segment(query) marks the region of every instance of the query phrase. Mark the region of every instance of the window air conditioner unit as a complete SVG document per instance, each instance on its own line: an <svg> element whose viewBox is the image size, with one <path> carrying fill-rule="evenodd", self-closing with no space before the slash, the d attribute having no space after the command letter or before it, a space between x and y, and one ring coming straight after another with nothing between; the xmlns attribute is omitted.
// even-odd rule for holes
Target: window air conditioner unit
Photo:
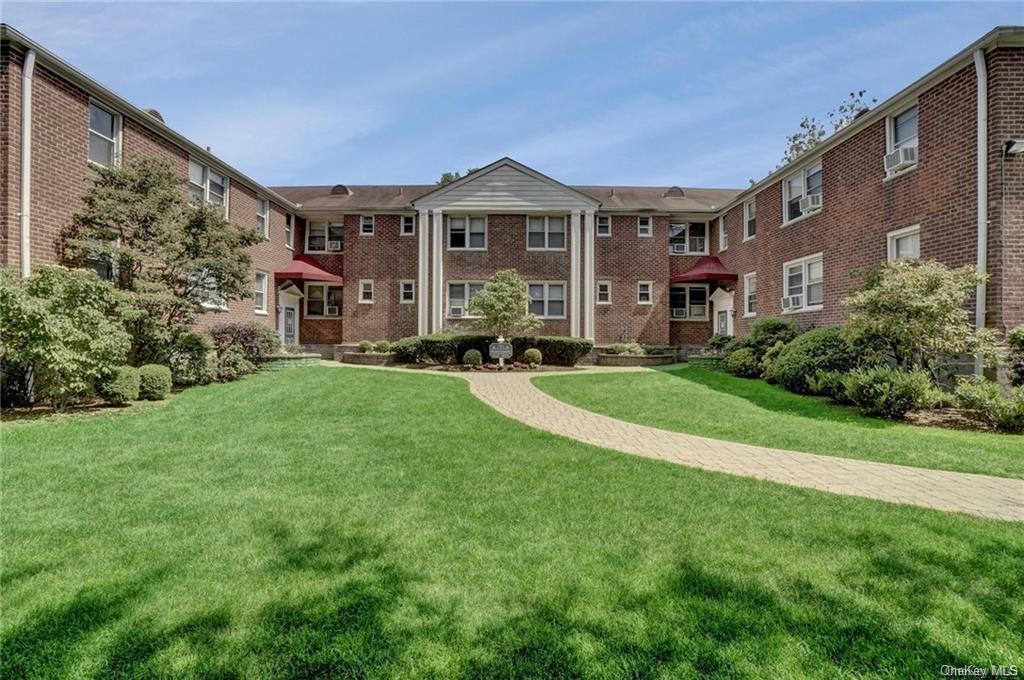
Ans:
<svg viewBox="0 0 1024 680"><path fill-rule="evenodd" d="M673 243L671 247L671 252L674 254L686 254L688 251L686 243Z"/></svg>
<svg viewBox="0 0 1024 680"><path fill-rule="evenodd" d="M801 198L799 202L799 206L802 213L809 213L821 209L822 205L822 195L819 193L815 194L809 194Z"/></svg>
<svg viewBox="0 0 1024 680"><path fill-rule="evenodd" d="M460 306L452 306L450 309L450 316L455 317L460 317L464 316L464 307Z"/></svg>
<svg viewBox="0 0 1024 680"><path fill-rule="evenodd" d="M783 310L796 309L802 307L802 294L783 297L782 300L782 306Z"/></svg>
<svg viewBox="0 0 1024 680"><path fill-rule="evenodd" d="M342 241L338 240L329 240L327 246L327 251L338 251L342 250Z"/></svg>
<svg viewBox="0 0 1024 680"><path fill-rule="evenodd" d="M917 163L917 146L908 146L897 149L892 152L885 155L884 160L884 164L886 172L892 173L911 166Z"/></svg>
<svg viewBox="0 0 1024 680"><path fill-rule="evenodd" d="M338 316L340 312L340 306L326 306L326 316Z"/></svg>
<svg viewBox="0 0 1024 680"><path fill-rule="evenodd" d="M687 318L687 308L671 308L671 317L675 319L683 319Z"/></svg>

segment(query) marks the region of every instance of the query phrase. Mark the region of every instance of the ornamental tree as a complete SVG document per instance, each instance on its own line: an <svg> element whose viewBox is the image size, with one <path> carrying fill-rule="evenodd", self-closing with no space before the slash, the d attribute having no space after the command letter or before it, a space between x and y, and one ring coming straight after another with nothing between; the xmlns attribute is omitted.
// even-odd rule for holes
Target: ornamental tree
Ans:
<svg viewBox="0 0 1024 680"><path fill-rule="evenodd" d="M73 227L65 243L65 258L80 265L85 259L107 261L116 287L127 293L132 308L126 316L126 326L132 337L132 363L168 362L174 345L211 303L252 296L250 259L245 249L260 239L255 230L229 224L219 206L195 206L186 201L182 178L166 160L146 159L125 167L97 168L98 177L85 194L83 208L75 215Z"/></svg>
<svg viewBox="0 0 1024 680"><path fill-rule="evenodd" d="M524 334L539 327L542 323L535 315L529 312L529 299L526 281L513 269L497 271L486 283L484 289L469 301L468 310L471 315L477 317L474 321L476 327L481 330L507 339Z"/></svg>
<svg viewBox="0 0 1024 680"><path fill-rule="evenodd" d="M954 269L935 261L899 261L881 265L870 270L863 286L846 297L841 303L850 313L847 329L848 337L865 363L889 360L908 369L919 367L929 371L934 379L940 378L943 361L957 355L980 355L988 366L993 365L1001 358L993 329L975 329L966 305L979 283L987 279L970 265Z"/></svg>
<svg viewBox="0 0 1024 680"><path fill-rule="evenodd" d="M866 90L853 91L835 108L827 113L827 123L823 122L812 116L804 116L800 123L798 132L792 134L787 137L787 144L785 153L777 168L794 160L815 147L826 139L828 135L840 131L852 122L859 115L868 110L878 101L873 97L869 101L865 99ZM830 125L831 131L827 130Z"/></svg>

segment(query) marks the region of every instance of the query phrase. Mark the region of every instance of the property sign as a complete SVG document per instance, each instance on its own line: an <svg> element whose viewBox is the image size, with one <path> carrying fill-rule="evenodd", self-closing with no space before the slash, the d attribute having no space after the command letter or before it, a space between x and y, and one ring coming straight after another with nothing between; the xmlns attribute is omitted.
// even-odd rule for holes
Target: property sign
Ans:
<svg viewBox="0 0 1024 680"><path fill-rule="evenodd" d="M489 344L489 356L493 359L510 359L513 355L513 345L509 342L495 342Z"/></svg>

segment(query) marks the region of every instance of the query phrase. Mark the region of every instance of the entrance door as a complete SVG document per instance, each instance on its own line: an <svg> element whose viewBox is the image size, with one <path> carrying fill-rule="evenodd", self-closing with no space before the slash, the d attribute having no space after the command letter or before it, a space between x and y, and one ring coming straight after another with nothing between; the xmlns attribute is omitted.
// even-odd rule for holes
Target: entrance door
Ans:
<svg viewBox="0 0 1024 680"><path fill-rule="evenodd" d="M718 310L717 315L716 332L720 334L727 335L729 334L729 310Z"/></svg>
<svg viewBox="0 0 1024 680"><path fill-rule="evenodd" d="M296 296L282 293L279 297L280 308L279 312L278 325L279 336L282 344L287 345L299 345L298 310L298 299Z"/></svg>
<svg viewBox="0 0 1024 680"><path fill-rule="evenodd" d="M718 288L709 298L714 305L715 317L714 315L715 322L714 326L715 332L726 335L733 335L734 331L733 316L733 293L729 292L722 288Z"/></svg>

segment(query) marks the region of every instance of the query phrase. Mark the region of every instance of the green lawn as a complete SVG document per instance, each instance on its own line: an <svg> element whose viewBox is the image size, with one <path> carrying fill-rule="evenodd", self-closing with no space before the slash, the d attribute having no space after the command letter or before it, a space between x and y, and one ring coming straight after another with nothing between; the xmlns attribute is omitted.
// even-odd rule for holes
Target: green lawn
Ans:
<svg viewBox="0 0 1024 680"><path fill-rule="evenodd" d="M861 416L854 408L838 406L823 399L798 395L762 381L740 378L720 372L686 366L664 370L625 373L537 377L533 382L540 389L562 401L609 416L654 427L739 442L805 452L945 470L1024 478L1024 436L915 426Z"/></svg>
<svg viewBox="0 0 1024 680"><path fill-rule="evenodd" d="M463 381L447 376L318 367L189 390L161 406L135 412L8 425L3 427L2 677L553 677L673 677L713 674L755 677L933 677L942 664L1020 664L1024 637L1024 535L1019 525L863 500L705 472L590 447L529 429L475 401Z"/></svg>

